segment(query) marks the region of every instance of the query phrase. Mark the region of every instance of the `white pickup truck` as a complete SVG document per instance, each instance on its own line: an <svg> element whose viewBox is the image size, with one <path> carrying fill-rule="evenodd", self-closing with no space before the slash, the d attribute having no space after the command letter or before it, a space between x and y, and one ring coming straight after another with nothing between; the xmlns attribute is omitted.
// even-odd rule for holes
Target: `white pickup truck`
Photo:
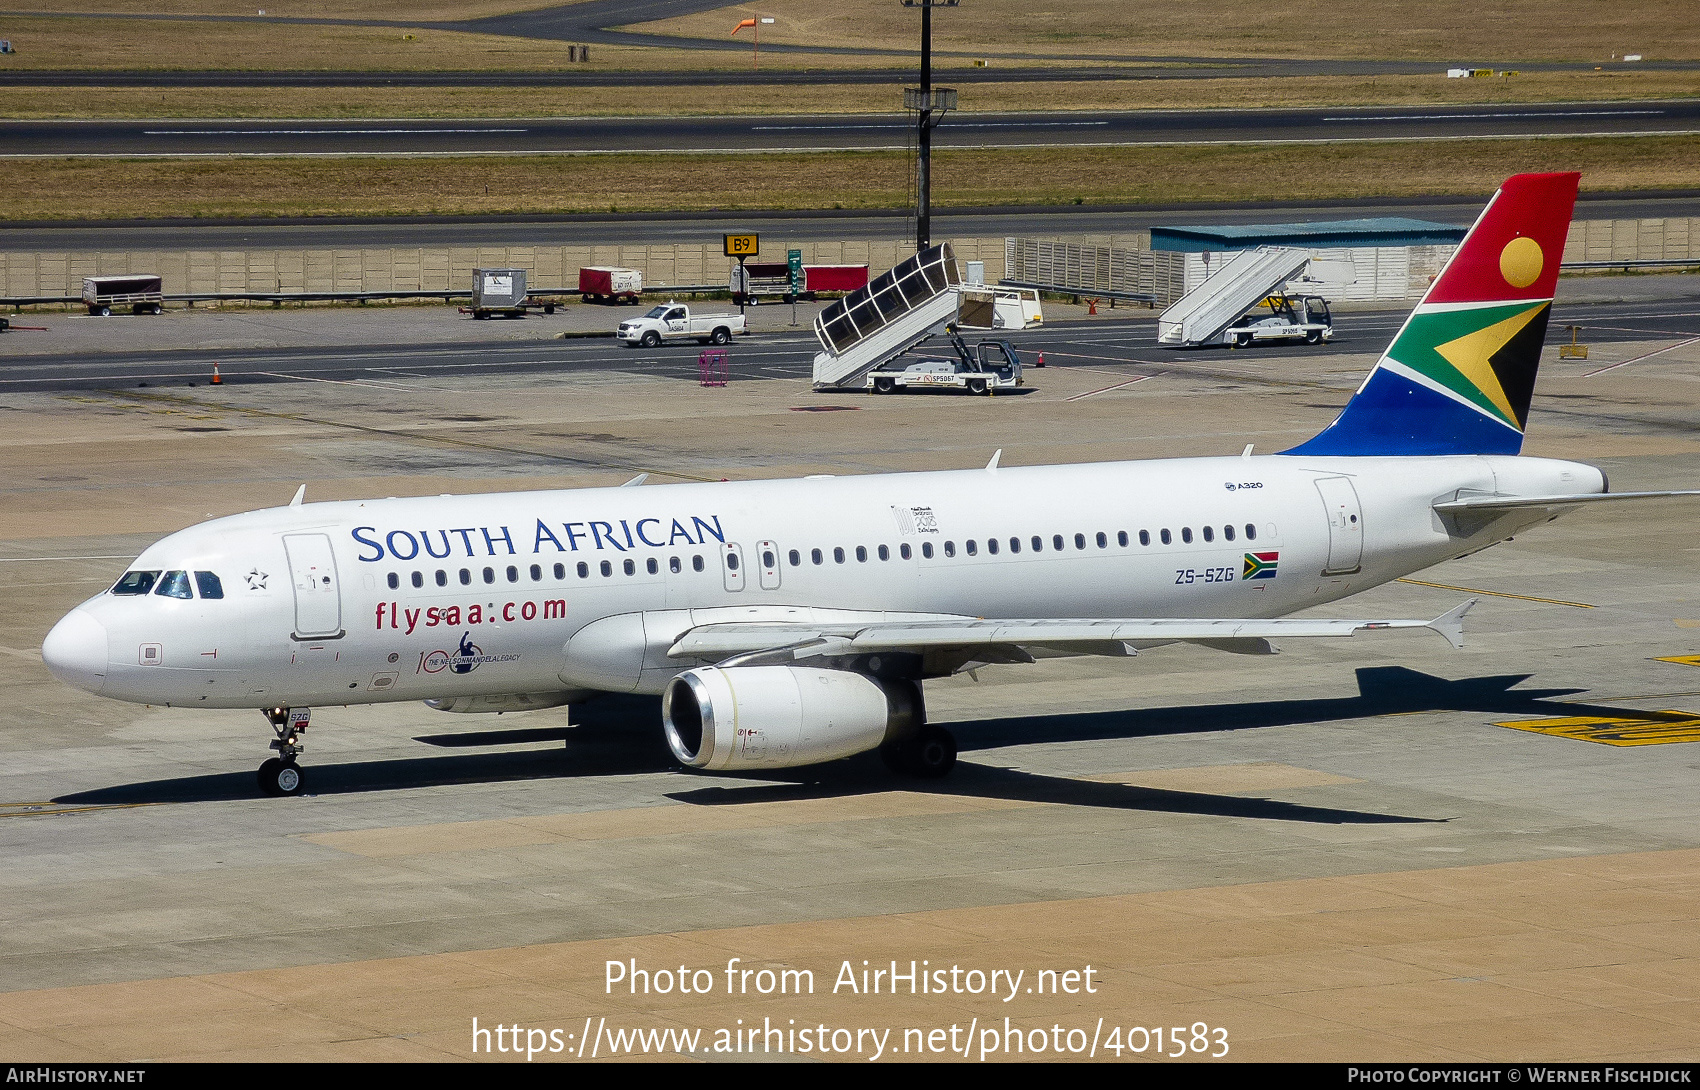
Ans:
<svg viewBox="0 0 1700 1090"><path fill-rule="evenodd" d="M642 316L619 323L616 335L627 347L653 347L669 340L696 339L702 343L722 345L728 343L733 335L746 332L744 315L728 313L692 316L688 306L670 302L654 307Z"/></svg>

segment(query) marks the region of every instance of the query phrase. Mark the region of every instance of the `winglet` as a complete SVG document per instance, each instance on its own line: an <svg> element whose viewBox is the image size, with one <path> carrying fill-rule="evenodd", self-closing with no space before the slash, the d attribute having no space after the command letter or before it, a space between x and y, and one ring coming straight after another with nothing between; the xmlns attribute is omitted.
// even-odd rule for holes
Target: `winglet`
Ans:
<svg viewBox="0 0 1700 1090"><path fill-rule="evenodd" d="M986 466L986 471L994 473L997 471L1003 448L999 448L994 454Z"/></svg>
<svg viewBox="0 0 1700 1090"><path fill-rule="evenodd" d="M303 482L299 487L293 497L288 506L293 507L300 507L304 500L305 490L306 486Z"/></svg>
<svg viewBox="0 0 1700 1090"><path fill-rule="evenodd" d="M1464 645L1462 621L1465 615L1478 603L1479 599L1471 598L1431 621L1425 626L1441 634L1455 649L1461 649Z"/></svg>
<svg viewBox="0 0 1700 1090"><path fill-rule="evenodd" d="M642 485L647 479L650 473L644 472L625 482L621 487L633 487Z"/></svg>

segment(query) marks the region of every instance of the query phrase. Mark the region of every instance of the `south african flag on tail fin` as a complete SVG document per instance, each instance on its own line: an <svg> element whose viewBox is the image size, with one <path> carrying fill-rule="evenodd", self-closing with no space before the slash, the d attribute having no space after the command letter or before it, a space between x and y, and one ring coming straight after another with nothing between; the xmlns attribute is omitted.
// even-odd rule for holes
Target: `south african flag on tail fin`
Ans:
<svg viewBox="0 0 1700 1090"><path fill-rule="evenodd" d="M1514 175L1501 187L1364 383L1329 428L1286 454L1357 455L1517 454L1520 450L1562 254L1578 188L1578 173Z"/></svg>

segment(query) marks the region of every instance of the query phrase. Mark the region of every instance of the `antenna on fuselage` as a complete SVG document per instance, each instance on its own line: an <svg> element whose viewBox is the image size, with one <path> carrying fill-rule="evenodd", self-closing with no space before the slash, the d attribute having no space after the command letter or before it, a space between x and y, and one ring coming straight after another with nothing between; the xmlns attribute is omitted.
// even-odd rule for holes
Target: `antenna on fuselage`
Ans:
<svg viewBox="0 0 1700 1090"><path fill-rule="evenodd" d="M994 454L988 463L985 468L987 472L995 473L997 471L1003 448L999 448Z"/></svg>
<svg viewBox="0 0 1700 1090"><path fill-rule="evenodd" d="M303 504L306 486L303 482L298 488L288 506L293 507L299 507Z"/></svg>
<svg viewBox="0 0 1700 1090"><path fill-rule="evenodd" d="M644 472L625 482L621 487L632 487L642 485L647 479L650 473Z"/></svg>

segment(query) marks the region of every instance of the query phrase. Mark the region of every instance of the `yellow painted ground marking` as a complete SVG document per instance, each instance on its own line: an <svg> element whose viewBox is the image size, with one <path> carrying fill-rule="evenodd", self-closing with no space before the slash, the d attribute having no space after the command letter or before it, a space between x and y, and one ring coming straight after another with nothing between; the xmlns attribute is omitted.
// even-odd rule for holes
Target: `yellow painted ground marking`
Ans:
<svg viewBox="0 0 1700 1090"><path fill-rule="evenodd" d="M1592 605L1578 602L1523 595L1444 584L1408 578L1400 578L1395 581L1403 583L1474 594L1484 594L1493 596L1580 608L1591 609L1596 607Z"/></svg>
<svg viewBox="0 0 1700 1090"><path fill-rule="evenodd" d="M1677 709L1644 713L1640 716L1619 718L1594 716L1567 717L1495 723L1503 727L1617 746L1631 746L1700 741L1700 714Z"/></svg>
<svg viewBox="0 0 1700 1090"><path fill-rule="evenodd" d="M1659 657L1656 661L1664 661L1673 663L1700 667L1700 655L1689 655L1687 656Z"/></svg>
<svg viewBox="0 0 1700 1090"><path fill-rule="evenodd" d="M1687 628L1700 628L1700 619L1673 619L1673 623L1678 627Z"/></svg>

